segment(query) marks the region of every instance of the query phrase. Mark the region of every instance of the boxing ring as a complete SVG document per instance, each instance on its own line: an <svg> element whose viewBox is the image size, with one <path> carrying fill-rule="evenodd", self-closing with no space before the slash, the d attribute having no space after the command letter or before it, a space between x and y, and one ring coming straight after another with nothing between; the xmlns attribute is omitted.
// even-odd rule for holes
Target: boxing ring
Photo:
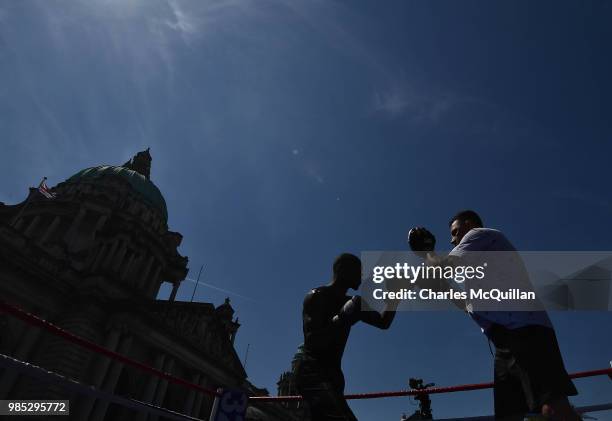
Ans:
<svg viewBox="0 0 612 421"><path fill-rule="evenodd" d="M0 367L16 371L40 382L54 384L68 391L117 404L127 408L178 421L184 420L201 421L242 420L244 415L236 413L234 418L222 413L224 399L229 395L222 389L211 389L195 384L132 359L69 332L37 316L10 304L0 301L0 313L5 313L19 319L33 327L39 328L76 345L167 381L215 398L210 419L205 420L133 399L112 394L23 361L18 360L6 355L0 354ZM488 389L493 387L492 381L487 383L467 384L452 386L352 394L344 395L347 400L373 399L451 393ZM260 403L300 401L302 396L294 395L292 396L244 396L245 401L244 410L248 402ZM612 380L612 367L578 372L570 374L570 378L575 379L603 376L609 376ZM574 408L581 414L612 409L612 403L593 405ZM491 416L445 419L440 421L494 420Z"/></svg>

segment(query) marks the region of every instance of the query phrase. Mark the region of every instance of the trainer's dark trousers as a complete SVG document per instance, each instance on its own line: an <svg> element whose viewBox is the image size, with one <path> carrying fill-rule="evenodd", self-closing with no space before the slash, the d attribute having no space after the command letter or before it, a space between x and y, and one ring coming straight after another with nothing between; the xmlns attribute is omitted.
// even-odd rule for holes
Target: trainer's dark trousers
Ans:
<svg viewBox="0 0 612 421"><path fill-rule="evenodd" d="M496 418L501 419L505 417L521 415L530 412L539 413L543 405L564 397L576 395L577 392L564 366L554 330L543 326L530 326L509 330L498 325L494 326L489 332L489 336L496 347L494 379L494 401Z"/></svg>

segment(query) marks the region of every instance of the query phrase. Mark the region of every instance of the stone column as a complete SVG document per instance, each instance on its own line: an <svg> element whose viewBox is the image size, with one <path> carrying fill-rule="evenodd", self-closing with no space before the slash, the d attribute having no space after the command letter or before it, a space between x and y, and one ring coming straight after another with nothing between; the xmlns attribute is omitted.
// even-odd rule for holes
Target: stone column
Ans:
<svg viewBox="0 0 612 421"><path fill-rule="evenodd" d="M100 356L96 365L92 379L94 386L99 387L101 386L105 376L107 374L109 367L111 363L111 359L105 356ZM116 351L118 347L121 334L120 330L117 328L111 328L108 333L103 346L108 349L112 351Z"/></svg>
<svg viewBox="0 0 612 421"><path fill-rule="evenodd" d="M120 271L120 267L122 262L123 262L125 255L127 251L127 241L123 240L122 241L118 251L116 255L113 257L112 262L112 269L115 271Z"/></svg>
<svg viewBox="0 0 612 421"><path fill-rule="evenodd" d="M82 221L86 213L86 209L82 207L81 207L77 215L73 221L71 225L67 231L64 238L66 242L67 243L71 243L71 240L75 232L78 228Z"/></svg>
<svg viewBox="0 0 612 421"><path fill-rule="evenodd" d="M158 385L155 395L155 399L154 404L157 406L162 406L167 390L168 384L168 380L161 379ZM174 367L174 363L175 363L174 359L170 357L166 361L164 365L164 369L163 371L167 373L171 373ZM151 415L150 418L151 421L157 421L159 417L156 415Z"/></svg>
<svg viewBox="0 0 612 421"><path fill-rule="evenodd" d="M103 214L104 215L100 215L96 224L95 231L97 231L101 229L104 225L105 224L107 219L108 219L108 216Z"/></svg>
<svg viewBox="0 0 612 421"><path fill-rule="evenodd" d="M39 340L42 333L42 329L29 326L25 326L25 331L20 337L17 345L10 356L22 361L27 361L35 345ZM15 385L20 374L16 371L5 370L0 380L0 396L6 397ZM45 315L40 317L45 318Z"/></svg>
<svg viewBox="0 0 612 421"><path fill-rule="evenodd" d="M125 280L126 280L135 258L135 253L132 253L121 271L120 275L120 279ZM130 284L129 280L127 280L128 284Z"/></svg>
<svg viewBox="0 0 612 421"><path fill-rule="evenodd" d="M176 282L173 284L173 288L172 291L170 295L169 301L175 301L176 296L179 288L180 286L180 282Z"/></svg>
<svg viewBox="0 0 612 421"><path fill-rule="evenodd" d="M19 217L15 223L14 221L14 226L15 230L20 231L23 227L24 223L24 219L23 217Z"/></svg>
<svg viewBox="0 0 612 421"><path fill-rule="evenodd" d="M190 389L185 400L182 412L187 415L191 415L194 409L194 405L197 391ZM193 374L191 379L190 379L193 384L199 384L201 374L197 372Z"/></svg>
<svg viewBox="0 0 612 421"><path fill-rule="evenodd" d="M26 237L30 237L30 235L31 235L38 224L40 220L40 215L36 215L29 224L24 232L24 234Z"/></svg>
<svg viewBox="0 0 612 421"><path fill-rule="evenodd" d="M94 363L95 364L90 384L97 388L100 388L106 375L107 375L111 362L110 358L100 355ZM87 396L88 397L83 397L81 402L77 407L75 413L75 419L82 420L88 419L91 411L95 403L95 398ZM103 346L112 351L116 351L121 334L119 330L115 328L111 328L108 333Z"/></svg>
<svg viewBox="0 0 612 421"><path fill-rule="evenodd" d="M42 243L46 242L51 235L55 230L59 224L61 220L59 216L56 216L43 235L40 239L40 243Z"/></svg>
<svg viewBox="0 0 612 421"><path fill-rule="evenodd" d="M58 336L44 333L40 345L36 346L36 364L47 369L82 382L87 373L83 370L89 367L92 360L95 355L86 349L75 345ZM52 321L57 326L75 335L96 343L101 343L105 335L101 329L99 323L104 317L103 311L97 304L96 300L85 294L72 297L71 304L62 308ZM19 382L19 388L23 387L22 399L33 399L44 395L49 400L54 395L58 399L66 395L66 391L56 383L46 383L32 379L25 382Z"/></svg>
<svg viewBox="0 0 612 421"><path fill-rule="evenodd" d="M123 364L117 361L113 361L112 365L103 382L102 388L104 391L112 393L114 390L118 379L123 368ZM89 419L91 421L102 421L108 408L109 401L99 400L94 407L92 415ZM130 335L125 335L121 340L118 351L118 353L124 355L128 353L131 347L133 337Z"/></svg>
<svg viewBox="0 0 612 421"><path fill-rule="evenodd" d="M96 257L92 265L91 270L94 271L99 267L100 263L104 260L106 253L110 246L108 244L102 243L104 244L101 244Z"/></svg>
<svg viewBox="0 0 612 421"><path fill-rule="evenodd" d="M155 271L148 281L148 286L146 283L145 286L145 293L147 297L150 297L155 298L156 293L159 289L159 281L160 273L162 268L159 264L155 269Z"/></svg>
<svg viewBox="0 0 612 421"><path fill-rule="evenodd" d="M200 415L202 411L208 411L211 409L212 405L211 405L214 398L207 395L202 392L196 392L196 396L192 411L190 415L197 418L201 418ZM203 387L210 387L213 383L202 374L200 377L199 385ZM204 414L204 419L208 419L210 413Z"/></svg>
<svg viewBox="0 0 612 421"><path fill-rule="evenodd" d="M160 378L152 374L148 374L149 378L142 397L142 401L148 403L153 403L155 392L160 381ZM166 358L166 354L159 353L155 360L154 367L159 370L162 370ZM144 412L139 412L136 417L136 421L145 421L148 414Z"/></svg>
<svg viewBox="0 0 612 421"><path fill-rule="evenodd" d="M154 261L154 257L149 255L149 259L148 259L143 271L141 272L141 276L138 281L137 284L137 288L142 288L145 284Z"/></svg>
<svg viewBox="0 0 612 421"><path fill-rule="evenodd" d="M119 240L115 240L112 244L110 249L104 259L102 264L107 267L111 265L112 261L112 259L119 244Z"/></svg>
<svg viewBox="0 0 612 421"><path fill-rule="evenodd" d="M144 260L144 256L137 252L135 254L135 258L132 263L130 268L127 271L125 275L127 279L127 283L136 289L139 282L140 271Z"/></svg>

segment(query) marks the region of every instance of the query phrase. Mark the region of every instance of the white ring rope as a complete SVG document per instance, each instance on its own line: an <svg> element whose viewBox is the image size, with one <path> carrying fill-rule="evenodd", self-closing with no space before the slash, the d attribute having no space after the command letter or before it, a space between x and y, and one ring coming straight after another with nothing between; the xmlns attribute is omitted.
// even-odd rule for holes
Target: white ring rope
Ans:
<svg viewBox="0 0 612 421"><path fill-rule="evenodd" d="M92 386L84 385L74 380L32 364L18 360L4 354L0 354L0 366L6 369L13 369L30 377L33 377L44 382L58 384L67 390L73 391L77 393L90 396L121 405L128 408L160 416L178 421L190 420L191 421L204 421L204 420L186 415L147 403L132 399L123 397L99 390Z"/></svg>

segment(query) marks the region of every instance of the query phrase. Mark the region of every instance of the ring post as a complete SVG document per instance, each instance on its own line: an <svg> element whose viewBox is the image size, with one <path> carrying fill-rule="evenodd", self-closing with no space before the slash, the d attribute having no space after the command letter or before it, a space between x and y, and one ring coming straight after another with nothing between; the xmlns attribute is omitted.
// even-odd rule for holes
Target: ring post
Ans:
<svg viewBox="0 0 612 421"><path fill-rule="evenodd" d="M244 421L246 411L248 404L248 397L244 391L236 389L218 389L219 394L215 399L211 413L211 417L210 421Z"/></svg>
<svg viewBox="0 0 612 421"><path fill-rule="evenodd" d="M223 393L223 389L221 388L216 388L217 394L214 398L210 416L209 421L215 421L219 404L220 397Z"/></svg>

